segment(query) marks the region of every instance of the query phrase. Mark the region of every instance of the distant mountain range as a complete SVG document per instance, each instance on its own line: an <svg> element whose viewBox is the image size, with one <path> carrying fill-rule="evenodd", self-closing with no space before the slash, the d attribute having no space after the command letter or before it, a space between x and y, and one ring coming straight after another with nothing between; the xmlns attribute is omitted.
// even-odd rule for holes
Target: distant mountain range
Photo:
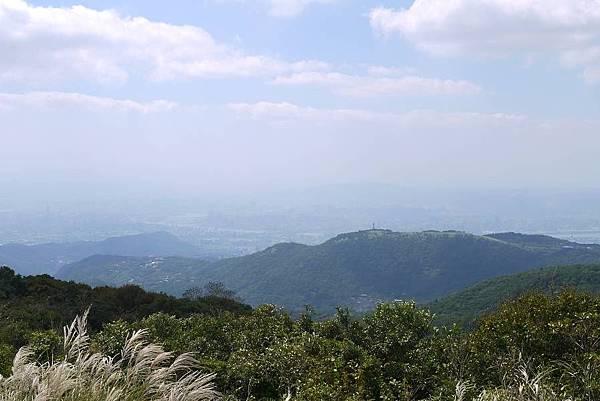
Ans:
<svg viewBox="0 0 600 401"><path fill-rule="evenodd" d="M593 265L582 265L551 267L515 274L498 277L484 281L466 289L459 291L427 305L436 315L439 323L447 324L456 323L464 325L470 325L478 317L493 310L506 300L515 298L529 292L540 291L547 293L553 293L568 289L574 289L591 293L600 293L600 264Z"/></svg>
<svg viewBox="0 0 600 401"><path fill-rule="evenodd" d="M8 244L0 246L0 265L10 266L18 273L24 275L47 274L53 275L63 266L94 255L112 255L145 257L158 256L169 256L198 257L202 256L201 250L181 240L172 234L165 232L157 232L109 238L101 241L84 241L68 243L52 243L35 245Z"/></svg>
<svg viewBox="0 0 600 401"><path fill-rule="evenodd" d="M369 230L339 235L319 245L309 246L292 243L279 244L252 255L209 262L185 258L96 256L65 266L57 273L58 278L96 284L117 286L128 283L138 284L154 291L164 291L177 295L191 287L204 285L207 281L221 281L250 304L274 303L296 311L309 303L325 314L338 305L345 305L359 311L370 309L377 301L395 299L414 299L420 302L429 302L486 279L547 266L600 263L600 245L584 245L545 236L508 233L480 236L454 231L429 231L417 233L401 233L384 230Z"/></svg>

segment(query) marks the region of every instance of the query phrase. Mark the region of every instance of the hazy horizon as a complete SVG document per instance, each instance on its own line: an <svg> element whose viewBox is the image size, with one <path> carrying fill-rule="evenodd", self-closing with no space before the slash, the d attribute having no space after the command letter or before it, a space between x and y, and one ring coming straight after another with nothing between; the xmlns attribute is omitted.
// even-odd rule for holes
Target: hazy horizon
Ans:
<svg viewBox="0 0 600 401"><path fill-rule="evenodd" d="M209 229L268 231L268 238L244 238L255 247L286 238L322 238L339 230L369 227L374 222L395 229L462 229L477 232L505 229L538 232L597 229L600 224L600 162L600 30L600 5L596 0L552 1L549 6L535 0L454 1L428 0L287 0L205 1L179 0L169 3L135 0L0 0L0 213L5 228L0 241L40 241L54 239L87 238L166 227L197 242L205 239Z"/></svg>

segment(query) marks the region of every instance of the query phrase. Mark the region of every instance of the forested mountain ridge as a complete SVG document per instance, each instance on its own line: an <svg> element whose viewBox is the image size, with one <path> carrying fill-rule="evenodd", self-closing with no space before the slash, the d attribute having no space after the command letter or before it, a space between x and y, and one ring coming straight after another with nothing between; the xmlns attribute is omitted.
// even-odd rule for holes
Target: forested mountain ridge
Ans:
<svg viewBox="0 0 600 401"><path fill-rule="evenodd" d="M344 305L359 311L371 309L378 301L394 299L412 299L422 302L428 302L486 279L551 265L600 263L600 245L583 245L558 240L538 247L541 238L514 234L481 236L455 231L429 231L417 233L402 233L385 230L367 230L339 235L319 245L312 246L290 243L279 244L252 255L220 260L212 263L178 258L100 258L88 259L64 268L59 273L60 278L91 283L99 282L110 285L120 285L130 282L155 290L163 290L178 295L190 287L203 285L209 281L221 281L252 305L272 303L297 311L307 304L315 306L318 311L329 312L339 305Z"/></svg>
<svg viewBox="0 0 600 401"><path fill-rule="evenodd" d="M470 325L475 318L492 311L504 302L513 299L530 292L556 293L566 289L572 289L594 294L600 293L600 264L580 265L548 267L520 273L498 277L486 280L466 289L459 291L427 305L430 310L436 314L438 323L443 324L459 323L465 325Z"/></svg>
<svg viewBox="0 0 600 401"><path fill-rule="evenodd" d="M165 232L156 232L107 238L101 241L83 241L67 243L51 243L35 245L7 244L0 246L0 265L10 266L19 273L24 275L47 274L54 274L64 265L78 261L93 255L148 256L180 256L184 257L201 256L201 250L169 233Z"/></svg>

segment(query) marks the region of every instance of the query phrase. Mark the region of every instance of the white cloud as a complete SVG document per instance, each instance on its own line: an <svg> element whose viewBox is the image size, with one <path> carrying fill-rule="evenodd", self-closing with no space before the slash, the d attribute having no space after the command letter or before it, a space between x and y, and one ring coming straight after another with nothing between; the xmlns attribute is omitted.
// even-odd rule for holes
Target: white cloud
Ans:
<svg viewBox="0 0 600 401"><path fill-rule="evenodd" d="M300 14L309 6L315 4L329 4L334 2L337 0L266 0L269 6L269 13L276 17L292 17L296 16Z"/></svg>
<svg viewBox="0 0 600 401"><path fill-rule="evenodd" d="M600 67L596 67L598 68L587 68L584 73L584 77L588 82L593 83L600 83Z"/></svg>
<svg viewBox="0 0 600 401"><path fill-rule="evenodd" d="M139 102L131 100L124 100L105 97L99 97L76 93L58 92L30 92L25 94L4 93L0 93L0 110L8 110L19 109L23 107L48 108L55 108L62 109L66 107L74 107L92 111L103 111L134 112L143 114L173 110L180 106L177 103L164 100L158 100L147 102Z"/></svg>
<svg viewBox="0 0 600 401"><path fill-rule="evenodd" d="M372 97L390 95L452 95L475 94L481 92L481 88L475 84L467 81L444 80L433 78L426 78L415 75L399 75L399 70L386 69L385 67L374 67L368 76L352 75L334 72L301 72L275 78L272 83L278 85L311 85L329 87L339 94L356 97ZM384 76L390 74L392 76Z"/></svg>
<svg viewBox="0 0 600 401"><path fill-rule="evenodd" d="M355 121L381 121L389 117L387 114L364 110L352 109L321 109L310 107L299 106L295 104L286 102L259 102L255 103L230 103L227 107L231 110L242 116L246 116L256 120L265 120L270 122L300 120L305 120L319 122L327 120L344 121L350 120Z"/></svg>
<svg viewBox="0 0 600 401"><path fill-rule="evenodd" d="M269 14L274 17L283 18L288 18L295 17L301 14L310 6L318 4L331 4L336 2L339 0L212 0L218 3L237 3L253 5L254 6L259 5L267 8Z"/></svg>
<svg viewBox="0 0 600 401"><path fill-rule="evenodd" d="M370 14L371 25L375 31L384 36L399 34L423 51L435 55L469 55L499 57L518 55L528 58L549 55L557 57L567 66L581 69L584 77L590 81L597 81L600 67L600 0L416 0L409 8L396 10L384 7L373 9Z"/></svg>
<svg viewBox="0 0 600 401"><path fill-rule="evenodd" d="M0 0L0 81L36 81L61 80L76 77L105 82L123 82L133 75L160 81L181 78L213 78L237 76L264 76L324 68L325 64L313 61L288 62L262 55L250 55L217 42L211 35L199 27L176 25L151 21L142 17L125 17L112 10L99 11L80 6L68 8L46 7L35 7L22 0Z"/></svg>
<svg viewBox="0 0 600 401"><path fill-rule="evenodd" d="M368 65L367 68L369 75L378 76L385 76L389 77L394 76L400 76L413 75L417 72L415 68L409 67L390 67L378 65Z"/></svg>
<svg viewBox="0 0 600 401"><path fill-rule="evenodd" d="M273 122L305 120L311 122L322 122L333 121L380 123L396 125L445 126L465 125L463 124L488 126L491 124L496 126L502 124L523 124L532 122L523 115L501 113L445 112L438 112L430 110L417 110L401 113L380 112L358 109L325 109L302 106L285 102L268 102L264 101L255 103L229 103L228 108L241 116L245 116L252 119Z"/></svg>

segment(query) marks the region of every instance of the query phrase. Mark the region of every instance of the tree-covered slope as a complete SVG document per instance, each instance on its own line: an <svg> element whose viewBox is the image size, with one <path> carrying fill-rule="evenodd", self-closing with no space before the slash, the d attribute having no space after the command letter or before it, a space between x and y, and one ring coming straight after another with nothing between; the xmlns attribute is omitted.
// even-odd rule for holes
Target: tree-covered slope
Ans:
<svg viewBox="0 0 600 401"><path fill-rule="evenodd" d="M311 304L321 311L328 312L338 305L345 305L360 311L372 308L379 300L402 299L414 299L421 302L427 302L491 277L525 271L533 268L568 263L600 263L600 246L582 246L558 244L540 249L487 236L478 236L455 231L445 232L400 233L384 230L369 230L340 235L320 245L280 244L251 255L209 263L177 258L122 258L86 260L61 270L60 277L94 284L98 282L115 285L131 282L156 290L162 289L178 295L192 286L201 286L209 281L221 281L250 304L275 303L294 310L300 309L306 304Z"/></svg>
<svg viewBox="0 0 600 401"><path fill-rule="evenodd" d="M55 276L59 279L83 283L94 286L117 286L127 284L139 285L150 291L163 292L180 296L184 290L194 285L185 283L197 277L197 272L211 263L206 261L179 257L139 257L104 255L94 255L72 264L66 265L57 272Z"/></svg>
<svg viewBox="0 0 600 401"><path fill-rule="evenodd" d="M58 329L69 322L78 314L90 307L90 323L93 329L100 329L103 324L117 319L136 320L157 312L163 312L183 317L198 313L218 313L225 311L236 313L247 313L251 308L234 300L210 297L196 300L180 299L164 294L148 292L136 286L129 285L118 288L106 287L91 288L87 285L61 281L46 275L36 276L20 276L7 267L0 267L0 343L4 336L17 336L21 330L35 330Z"/></svg>
<svg viewBox="0 0 600 401"><path fill-rule="evenodd" d="M548 293L552 293L571 288L592 293L600 293L600 265L581 265L554 267L549 267L526 272L498 277L484 281L464 290L452 294L427 305L437 316L438 322L445 324L455 323L469 325L477 317L493 310L505 301L518 297L528 292L541 291Z"/></svg>
<svg viewBox="0 0 600 401"><path fill-rule="evenodd" d="M8 244L0 246L0 265L10 266L21 274L54 274L61 267L67 264L72 263L93 255L148 256L201 256L201 251L195 247L166 232L155 232L109 238L101 241L84 241L69 243L53 243L34 245Z"/></svg>
<svg viewBox="0 0 600 401"><path fill-rule="evenodd" d="M318 246L311 247L292 244L282 244L250 256L219 261L207 273L212 280L220 279L236 290L252 304L259 304L269 301L296 308L306 304L312 304L318 307L344 305L359 309L370 308L381 299L410 298L421 300L432 299L451 290L493 275L495 270L501 267L509 271L517 271L536 263L535 255L519 248L494 240L462 233L398 233L380 230L360 232L340 235Z"/></svg>

